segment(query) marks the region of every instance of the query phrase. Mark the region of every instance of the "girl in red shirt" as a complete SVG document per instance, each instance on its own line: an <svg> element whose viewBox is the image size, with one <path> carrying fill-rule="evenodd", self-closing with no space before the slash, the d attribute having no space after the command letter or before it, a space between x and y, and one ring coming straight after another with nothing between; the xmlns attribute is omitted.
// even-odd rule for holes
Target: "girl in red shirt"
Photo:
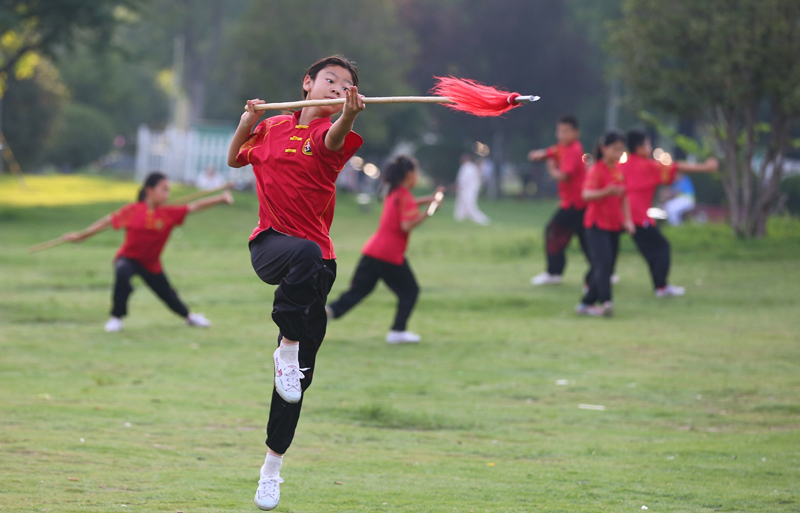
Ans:
<svg viewBox="0 0 800 513"><path fill-rule="evenodd" d="M262 466L255 501L258 508L270 511L279 503L282 479L279 474L283 455L292 442L302 406L302 396L312 381L316 355L325 336L327 321L325 304L336 275L335 255L329 233L335 206L335 182L341 169L364 142L352 129L356 117L365 107L358 93L358 76L355 64L340 56L331 56L315 63L307 71L302 83L303 97L308 100L345 98L345 105L307 107L290 115L273 116L255 126L263 112L255 110L255 106L264 102L258 99L248 101L229 148L228 165L236 168L251 164L255 175L259 202L259 222L250 238L251 262L256 273L266 284L277 285L271 317L279 329L279 346L273 354L275 377L267 430L268 453ZM330 117L341 111L341 116L333 123Z"/></svg>
<svg viewBox="0 0 800 513"><path fill-rule="evenodd" d="M153 172L148 175L139 193L138 202L129 204L97 221L84 230L65 234L64 239L71 242L80 242L97 233L110 227L126 230L125 239L114 260L115 278L111 316L105 326L106 332L117 332L123 329L122 319L127 313L127 303L133 288L130 281L137 273L168 307L186 320L188 326L209 327L210 323L202 314L190 313L168 281L160 263L160 256L173 228L182 224L188 213L196 212L221 203L233 204L231 193L227 191L219 195L203 199L181 206L171 206L165 205L169 198L169 181L165 175L159 172Z"/></svg>
<svg viewBox="0 0 800 513"><path fill-rule="evenodd" d="M624 177L617 164L625 150L625 136L621 132L614 130L606 133L600 141L595 151L596 162L589 170L583 187L582 196L588 203L584 219L584 224L591 265L591 276L588 290L576 308L577 314L612 317L613 313L611 286L611 279L617 256L620 232L624 229L633 234L635 231L625 193Z"/></svg>
<svg viewBox="0 0 800 513"><path fill-rule="evenodd" d="M418 210L420 206L427 206L436 200L434 195L416 198L411 193L419 178L418 163L409 157L399 156L390 163L383 175L389 191L384 200L384 206L378 229L370 238L362 249L362 257L358 264L351 282L351 288L337 300L326 307L328 317L333 319L341 317L372 292L381 278L398 298L398 304L394 322L386 337L387 344L416 343L422 339L418 334L406 330L406 325L418 297L419 289L414 275L405 256L410 232L421 224L429 217L427 212ZM439 188L436 192L443 192L444 188Z"/></svg>

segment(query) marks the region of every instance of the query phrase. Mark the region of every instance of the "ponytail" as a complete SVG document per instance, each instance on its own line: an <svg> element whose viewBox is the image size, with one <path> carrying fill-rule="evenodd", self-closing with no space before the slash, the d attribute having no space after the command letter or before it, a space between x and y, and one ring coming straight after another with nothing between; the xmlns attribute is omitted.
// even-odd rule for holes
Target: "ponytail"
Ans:
<svg viewBox="0 0 800 513"><path fill-rule="evenodd" d="M139 191L137 201L141 202L145 200L146 196L146 189L155 187L163 180L167 179L167 176L163 173L156 171L149 173Z"/></svg>
<svg viewBox="0 0 800 513"><path fill-rule="evenodd" d="M609 146L617 142L626 142L626 137L622 132L616 129L611 129L606 132L599 140L595 147L593 152L596 163L603 159L603 147Z"/></svg>
<svg viewBox="0 0 800 513"><path fill-rule="evenodd" d="M417 165L413 158L401 155L397 157L389 163L383 175L385 184L388 186L389 192L394 191L405 179L408 174L416 169Z"/></svg>

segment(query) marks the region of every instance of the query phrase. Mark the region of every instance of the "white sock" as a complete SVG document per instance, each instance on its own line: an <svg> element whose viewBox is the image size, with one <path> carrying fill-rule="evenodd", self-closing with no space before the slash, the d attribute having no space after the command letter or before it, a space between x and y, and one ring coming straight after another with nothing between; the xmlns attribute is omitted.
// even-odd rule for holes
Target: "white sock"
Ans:
<svg viewBox="0 0 800 513"><path fill-rule="evenodd" d="M261 468L261 475L270 477L279 476L279 474L282 462L282 456L274 455L268 452L264 464Z"/></svg>
<svg viewBox="0 0 800 513"><path fill-rule="evenodd" d="M298 358L299 348L299 343L295 344L286 344L281 341L280 350L280 358L289 365L299 366Z"/></svg>

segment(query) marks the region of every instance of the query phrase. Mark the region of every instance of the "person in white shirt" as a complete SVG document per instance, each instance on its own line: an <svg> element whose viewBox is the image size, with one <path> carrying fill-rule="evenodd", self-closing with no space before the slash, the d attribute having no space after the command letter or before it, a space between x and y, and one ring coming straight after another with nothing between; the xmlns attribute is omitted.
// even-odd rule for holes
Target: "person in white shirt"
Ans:
<svg viewBox="0 0 800 513"><path fill-rule="evenodd" d="M454 217L456 221L470 220L478 224L486 226L490 224L490 219L478 207L477 202L481 187L481 173L471 154L465 153L461 158L461 165L459 169L456 181L456 201L454 213Z"/></svg>
<svg viewBox="0 0 800 513"><path fill-rule="evenodd" d="M208 166L205 171L198 176L195 184L198 189L205 190L211 190L219 188L226 184L225 178L212 166Z"/></svg>

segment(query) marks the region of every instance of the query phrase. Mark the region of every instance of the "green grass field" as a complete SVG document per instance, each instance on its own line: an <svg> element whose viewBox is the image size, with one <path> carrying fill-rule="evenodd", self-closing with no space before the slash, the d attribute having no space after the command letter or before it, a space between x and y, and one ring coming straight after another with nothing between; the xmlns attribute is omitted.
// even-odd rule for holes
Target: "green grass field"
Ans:
<svg viewBox="0 0 800 513"><path fill-rule="evenodd" d="M281 512L403 511L408 512L634 512L756 511L798 512L800 503L800 220L775 219L769 240L737 242L725 226L690 226L665 230L673 245L673 282L687 287L686 298L654 299L644 263L626 239L618 268L622 281L615 289L615 319L577 319L573 313L585 264L573 247L564 286L533 289L528 279L543 269L541 230L555 204L506 201L481 205L494 221L489 228L454 223L451 203L412 236L409 257L423 291L409 328L424 335L419 346L389 346L382 340L393 316L394 297L382 286L358 308L329 327L295 440L284 461ZM165 269L186 303L215 322L211 330L188 329L140 283L123 334L104 334L112 283L111 260L123 234L108 231L83 244L27 255L28 246L85 226L121 203L45 207L0 206L0 511L180 512L255 511L252 500L265 450L263 440L272 384L271 356L277 333L270 317L272 288L261 283L250 268L246 240L258 217L255 197L240 193L234 207L220 207L192 216L174 234L164 254ZM340 267L333 297L345 290L363 243L377 224L379 206L364 214L349 195L340 196L333 231ZM579 404L602 405L605 411L580 409Z"/></svg>

